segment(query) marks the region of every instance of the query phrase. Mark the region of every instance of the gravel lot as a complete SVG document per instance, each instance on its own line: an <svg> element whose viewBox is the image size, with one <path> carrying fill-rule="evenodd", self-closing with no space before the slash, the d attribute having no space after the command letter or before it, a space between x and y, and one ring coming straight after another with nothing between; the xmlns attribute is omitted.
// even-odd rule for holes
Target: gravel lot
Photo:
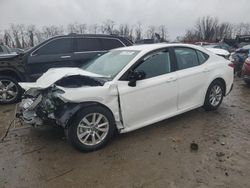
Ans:
<svg viewBox="0 0 250 188"><path fill-rule="evenodd" d="M72 148L67 142L61 129L49 126L36 128L11 129L4 142L0 143L0 187L82 187L130 187L139 188L143 187L198 188L212 187L219 188L245 188L250 187L250 89L240 80L236 79L234 89L216 112L206 112L201 108L133 132L117 136L108 146L101 150L90 153L81 153ZM13 119L14 105L0 106L0 135L4 135L9 123ZM190 145L194 141L199 147L197 152L190 151Z"/></svg>

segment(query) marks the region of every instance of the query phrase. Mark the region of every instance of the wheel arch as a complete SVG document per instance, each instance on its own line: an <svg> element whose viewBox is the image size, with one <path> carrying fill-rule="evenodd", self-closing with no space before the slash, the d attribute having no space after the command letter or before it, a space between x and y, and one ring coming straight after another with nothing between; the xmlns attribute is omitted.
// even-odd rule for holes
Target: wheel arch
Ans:
<svg viewBox="0 0 250 188"><path fill-rule="evenodd" d="M76 116L80 110L82 110L85 108L92 106L100 106L104 108L105 109L110 112L115 122L115 118L114 114L110 108L103 104L99 102L85 102L77 104L73 103L64 105L62 109L61 107L60 110L55 113L56 120L57 124L63 127L64 128L68 128L70 125L72 121Z"/></svg>
<svg viewBox="0 0 250 188"><path fill-rule="evenodd" d="M207 85L207 88L205 92L204 100L203 101L203 105L205 102L206 98L209 88L213 82L218 81L219 81L223 84L224 88L223 92L223 96L225 96L226 92L226 84L225 80L221 77L216 77L218 78L214 78L211 82L210 80L208 87Z"/></svg>
<svg viewBox="0 0 250 188"><path fill-rule="evenodd" d="M209 85L207 89L208 91L208 89L213 82L218 81L222 83L224 88L223 89L223 96L227 95L226 94L227 88L226 89L226 84L225 80L221 77L218 77L214 79Z"/></svg>
<svg viewBox="0 0 250 188"><path fill-rule="evenodd" d="M11 77L15 79L19 82L25 80L23 76L15 70L11 69L1 69L0 72L0 76L6 76Z"/></svg>

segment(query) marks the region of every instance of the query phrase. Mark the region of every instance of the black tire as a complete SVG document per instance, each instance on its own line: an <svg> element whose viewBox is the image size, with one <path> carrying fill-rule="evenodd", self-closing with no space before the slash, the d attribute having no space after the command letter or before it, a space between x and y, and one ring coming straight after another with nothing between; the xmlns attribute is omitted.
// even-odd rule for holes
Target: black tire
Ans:
<svg viewBox="0 0 250 188"><path fill-rule="evenodd" d="M223 83L219 80L216 80L212 82L209 87L207 91L205 101L203 107L206 111L212 111L217 109L221 104L223 100L223 97L225 93L225 87ZM220 88L222 93L221 94L220 100L218 96L218 100L213 104L210 99L211 99L210 96L212 95L214 87L215 88L218 87Z"/></svg>
<svg viewBox="0 0 250 188"><path fill-rule="evenodd" d="M17 80L15 78L7 76L0 76L0 86L1 84L0 89L2 89L6 86L8 82L14 84L12 88L12 92L16 93L16 95L11 97L8 93L8 96L4 98L6 98L7 99L3 99L3 93L0 93L1 97L0 95L0 104L12 104L18 102L21 98L23 91L22 89L18 84Z"/></svg>
<svg viewBox="0 0 250 188"><path fill-rule="evenodd" d="M114 135L115 131L115 121L113 116L111 112L105 108L99 105L94 105L96 106L91 106L83 109L79 111L74 119L73 119L68 127L68 139L73 146L74 147L80 151L87 152L95 151L104 147L111 139ZM78 136L79 132L80 129L84 129L83 133L87 133L87 129L83 128L80 128L79 125L82 121L85 118L89 118L87 117L94 113L99 114L100 114L105 117L105 118L100 121L107 121L109 125L108 126L108 130L105 137L103 135L103 140L102 140L94 145L90 145L86 144L83 143ZM88 143L88 139L93 141L92 132L91 135L87 140ZM94 133L93 132L95 139L98 138L96 134ZM86 136L81 138L84 140L83 138L84 138L88 137ZM97 130L92 130L95 131L99 131ZM86 125L83 126L87 126L87 123Z"/></svg>

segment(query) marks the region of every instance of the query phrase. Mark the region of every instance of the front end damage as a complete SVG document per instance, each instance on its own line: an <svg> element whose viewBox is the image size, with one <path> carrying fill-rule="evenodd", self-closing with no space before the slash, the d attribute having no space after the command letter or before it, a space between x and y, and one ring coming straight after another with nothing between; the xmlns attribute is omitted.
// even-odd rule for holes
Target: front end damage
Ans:
<svg viewBox="0 0 250 188"><path fill-rule="evenodd" d="M117 87L109 83L108 80L100 77L92 77L84 72L81 74L77 73L68 74L57 76L52 82L49 78L47 73L34 83L20 83L20 86L26 90L24 94L17 113L16 112L16 117L29 125L38 126L46 124L55 124L66 128L71 118L81 109L93 105L100 104L105 106L112 111L118 127L122 128L119 111ZM55 69L52 74L56 74Z"/></svg>
<svg viewBox="0 0 250 188"><path fill-rule="evenodd" d="M23 97L23 99L19 105L19 112L17 112L16 117L21 119L23 121L28 124L36 126L42 125L48 122L55 122L55 112L65 103L57 97L59 93L63 93L63 91L58 89L54 86L53 87L43 90L30 89L26 91Z"/></svg>

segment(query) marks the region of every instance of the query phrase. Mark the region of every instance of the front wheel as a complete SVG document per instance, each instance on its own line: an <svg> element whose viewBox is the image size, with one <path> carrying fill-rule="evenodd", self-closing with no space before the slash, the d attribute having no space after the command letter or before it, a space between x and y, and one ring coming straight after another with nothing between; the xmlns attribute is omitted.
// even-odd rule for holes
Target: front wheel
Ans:
<svg viewBox="0 0 250 188"><path fill-rule="evenodd" d="M223 94L225 90L224 86L221 81L217 80L213 82L212 82L207 91L205 101L203 108L208 111L215 110L219 107L222 102L223 98Z"/></svg>
<svg viewBox="0 0 250 188"><path fill-rule="evenodd" d="M78 112L78 113L75 119L73 120L71 125L69 125L68 132L68 138L72 145L77 149L81 151L89 152L90 151L94 151L104 147L113 136L115 131L115 122L112 113L108 110L101 106L90 106Z"/></svg>

